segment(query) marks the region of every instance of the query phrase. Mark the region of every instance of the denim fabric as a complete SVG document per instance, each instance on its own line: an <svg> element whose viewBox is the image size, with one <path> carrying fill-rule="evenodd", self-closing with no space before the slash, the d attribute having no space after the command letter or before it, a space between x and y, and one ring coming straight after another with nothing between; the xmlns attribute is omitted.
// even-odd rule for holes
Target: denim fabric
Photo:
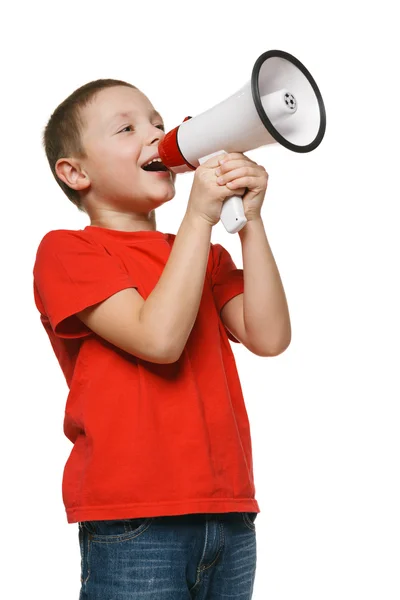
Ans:
<svg viewBox="0 0 400 600"><path fill-rule="evenodd" d="M198 514L79 522L79 537L81 556L81 587L79 600L226 600L231 599L250 600L252 596L256 569L256 535L255 520L258 513L242 512L232 513Z"/></svg>

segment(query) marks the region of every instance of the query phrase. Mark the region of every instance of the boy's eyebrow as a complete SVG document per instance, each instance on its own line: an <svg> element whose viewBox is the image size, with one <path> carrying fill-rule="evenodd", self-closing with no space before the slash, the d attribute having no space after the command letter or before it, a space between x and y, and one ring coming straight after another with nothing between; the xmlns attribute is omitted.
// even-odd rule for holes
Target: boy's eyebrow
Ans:
<svg viewBox="0 0 400 600"><path fill-rule="evenodd" d="M116 114L112 117L111 122L115 119L119 117L125 117L129 118L132 114L129 110L128 112L120 112ZM155 110L153 110L150 115L150 118L154 117L158 117L162 120L163 120L160 114Z"/></svg>

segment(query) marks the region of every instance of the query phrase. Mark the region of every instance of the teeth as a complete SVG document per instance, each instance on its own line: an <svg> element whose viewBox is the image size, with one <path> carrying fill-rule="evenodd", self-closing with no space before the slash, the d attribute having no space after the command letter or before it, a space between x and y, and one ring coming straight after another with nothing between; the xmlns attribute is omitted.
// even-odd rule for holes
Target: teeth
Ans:
<svg viewBox="0 0 400 600"><path fill-rule="evenodd" d="M160 163L162 162L161 158L155 158L153 159L147 163L143 165L144 166L142 167L147 166L154 162L160 162Z"/></svg>

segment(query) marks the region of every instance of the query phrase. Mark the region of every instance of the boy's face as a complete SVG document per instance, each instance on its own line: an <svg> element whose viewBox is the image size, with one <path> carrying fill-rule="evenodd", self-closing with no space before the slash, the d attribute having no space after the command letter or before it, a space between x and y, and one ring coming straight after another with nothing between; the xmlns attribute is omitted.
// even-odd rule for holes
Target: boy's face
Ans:
<svg viewBox="0 0 400 600"><path fill-rule="evenodd" d="M146 96L138 90L124 86L102 89L82 111L85 125L81 138L88 158L79 160L90 181L90 187L87 199L103 206L141 213L147 213L175 196L175 174L171 172L156 172L146 171L141 168L153 157L158 155L158 145L165 134L162 120Z"/></svg>

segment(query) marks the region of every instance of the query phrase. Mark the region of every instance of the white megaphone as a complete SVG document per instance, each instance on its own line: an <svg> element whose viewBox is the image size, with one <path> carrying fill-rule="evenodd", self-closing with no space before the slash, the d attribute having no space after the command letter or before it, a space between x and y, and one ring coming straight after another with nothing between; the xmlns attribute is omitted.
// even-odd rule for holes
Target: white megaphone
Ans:
<svg viewBox="0 0 400 600"><path fill-rule="evenodd" d="M165 166L175 173L181 173L193 170L212 156L227 152L245 152L266 145L278 143L290 150L303 153L314 150L322 141L326 127L326 114L321 94L314 79L302 63L291 54L278 50L271 50L262 54L254 64L250 81L237 92L212 108L195 117L186 117L182 124L167 133L159 145L159 155ZM235 233L241 230L246 223L241 196L233 196L224 201L221 213L221 220L229 233Z"/></svg>

